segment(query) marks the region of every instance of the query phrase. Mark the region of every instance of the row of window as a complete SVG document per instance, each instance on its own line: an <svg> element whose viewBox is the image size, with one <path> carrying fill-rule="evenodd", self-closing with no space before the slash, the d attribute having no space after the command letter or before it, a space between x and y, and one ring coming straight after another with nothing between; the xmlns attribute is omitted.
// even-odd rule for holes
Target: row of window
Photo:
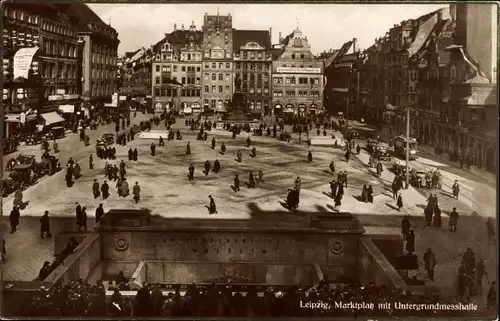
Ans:
<svg viewBox="0 0 500 321"><path fill-rule="evenodd" d="M41 73L44 78L55 78L72 79L76 79L77 75L77 65L70 65L62 64L60 68L58 68L57 63L43 62L40 66Z"/></svg>
<svg viewBox="0 0 500 321"><path fill-rule="evenodd" d="M179 65L163 65L161 66L157 63L155 68L156 72L166 72L177 72L178 70ZM180 68L182 72L201 72L201 68L202 67L198 66L181 65Z"/></svg>
<svg viewBox="0 0 500 321"><path fill-rule="evenodd" d="M249 59L252 60L261 60L267 58L271 58L271 53L267 53L267 55L266 55L261 51L256 52L252 50L253 51L247 52L249 51L242 51L235 53L235 58L241 58L245 60Z"/></svg>
<svg viewBox="0 0 500 321"><path fill-rule="evenodd" d="M296 95L295 91L285 91L286 97L290 97L309 98L319 98L320 96L320 92L318 91L309 91L311 92L299 90ZM273 97L277 98L279 97L283 97L283 92L281 91L273 91Z"/></svg>
<svg viewBox="0 0 500 321"><path fill-rule="evenodd" d="M224 79L224 74L221 73L217 74L216 73L212 73L211 76L211 80L214 81L218 81L216 80L223 81ZM225 76L225 80L228 81L231 79L231 75L230 73L226 73ZM209 73L204 73L204 80L208 81L209 79L210 81Z"/></svg>
<svg viewBox="0 0 500 321"><path fill-rule="evenodd" d="M154 92L156 97L200 97L201 95L201 90L199 89L181 89L179 90L175 88L169 88L165 89L155 88Z"/></svg>
<svg viewBox="0 0 500 321"><path fill-rule="evenodd" d="M5 17L9 17L17 20L24 21L31 24L38 24L38 21L39 17L35 15L31 15L24 12L20 10L13 9L6 6L3 11Z"/></svg>
<svg viewBox="0 0 500 321"><path fill-rule="evenodd" d="M320 81L320 77L312 77L310 78L306 77L295 77L291 76L293 77L273 77L273 83L276 84L284 84L282 83L291 84L297 84L297 78L298 78L298 84L303 85L311 84L312 85L319 85Z"/></svg>
<svg viewBox="0 0 500 321"><path fill-rule="evenodd" d="M76 37L77 33L76 29L68 27L58 24L50 22L44 22L46 21L42 22L42 30L49 32L58 34L63 35L69 37Z"/></svg>
<svg viewBox="0 0 500 321"><path fill-rule="evenodd" d="M200 85L201 83L200 77L181 77L181 81L180 79L181 84L186 85ZM170 77L166 75L165 75L161 78L159 76L155 77L155 85L160 85L161 83L167 84L172 80L175 82L179 81L177 77ZM161 82L160 82L160 78L161 80Z"/></svg>
<svg viewBox="0 0 500 321"><path fill-rule="evenodd" d="M252 70L263 71L269 71L270 67L270 64L266 63L240 63L238 61L235 65L236 70L239 71L240 69L245 71L247 70L254 71Z"/></svg>
<svg viewBox="0 0 500 321"><path fill-rule="evenodd" d="M92 54L92 59L91 57L92 63L100 64L111 65L116 66L117 61L117 57L116 56L112 56L99 54Z"/></svg>
<svg viewBox="0 0 500 321"><path fill-rule="evenodd" d="M71 58L77 58L77 46L63 41L56 42L55 40L44 38L42 39L43 49L43 53L46 55L59 56Z"/></svg>
<svg viewBox="0 0 500 321"><path fill-rule="evenodd" d="M224 69L225 66L225 69L231 69L232 67L230 62L223 63L221 62L217 63L215 62L210 63L205 63L204 66L205 69Z"/></svg>
<svg viewBox="0 0 500 321"><path fill-rule="evenodd" d="M230 93L230 86L218 86L212 85L211 87L211 91L210 90L210 86L206 85L204 87L204 92L207 93L211 92L213 93L224 93L224 87L226 93ZM218 92L217 90L218 87Z"/></svg>
<svg viewBox="0 0 500 321"><path fill-rule="evenodd" d="M98 84L96 83L92 84L91 89L91 96L94 97L104 95L112 95L115 91L116 93L116 84L117 83L114 82L110 83L104 83Z"/></svg>
<svg viewBox="0 0 500 321"><path fill-rule="evenodd" d="M258 83L264 82L266 85L269 81L269 75L267 74L257 74L249 73L246 73L237 75L242 79L244 83L247 81L251 82L251 83L255 81L256 79Z"/></svg>
<svg viewBox="0 0 500 321"><path fill-rule="evenodd" d="M92 78L95 79L112 79L116 78L116 71L112 69L108 68L92 68Z"/></svg>

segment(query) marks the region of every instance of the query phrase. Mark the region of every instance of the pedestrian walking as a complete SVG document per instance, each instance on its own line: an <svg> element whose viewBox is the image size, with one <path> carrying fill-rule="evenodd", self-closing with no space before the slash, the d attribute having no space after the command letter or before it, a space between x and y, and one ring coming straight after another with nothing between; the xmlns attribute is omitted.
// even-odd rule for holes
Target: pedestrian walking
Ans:
<svg viewBox="0 0 500 321"><path fill-rule="evenodd" d="M49 212L47 211L45 211L43 216L40 219L40 235L41 239L44 239L45 237L49 238L51 237L50 228L49 215L48 217Z"/></svg>
<svg viewBox="0 0 500 321"><path fill-rule="evenodd" d="M86 207L82 207L80 215L78 222L78 231L80 231L83 226L85 233L87 230L87 218Z"/></svg>
<svg viewBox="0 0 500 321"><path fill-rule="evenodd" d="M307 156L308 162L312 162L313 158L312 156L312 152L310 151L309 151Z"/></svg>
<svg viewBox="0 0 500 321"><path fill-rule="evenodd" d="M428 248L426 252L423 257L425 265L425 269L427 272L428 278L432 281L434 281L434 273L435 267L437 264L435 256L435 254L433 253L431 248Z"/></svg>
<svg viewBox="0 0 500 321"><path fill-rule="evenodd" d="M140 190L141 190L139 185L138 182L135 182L135 184L133 188L133 191L134 199L137 205L138 201L139 203L140 197Z"/></svg>
<svg viewBox="0 0 500 321"><path fill-rule="evenodd" d="M101 186L101 190L102 196L104 200L108 198L110 194L109 193L109 184L108 186L106 179Z"/></svg>
<svg viewBox="0 0 500 321"><path fill-rule="evenodd" d="M151 151L151 156L155 156L156 147L154 143L151 143L150 149Z"/></svg>
<svg viewBox="0 0 500 321"><path fill-rule="evenodd" d="M400 193L398 196L397 201L397 206L399 212L403 206L402 194Z"/></svg>
<svg viewBox="0 0 500 321"><path fill-rule="evenodd" d="M82 209L81 205L77 202L75 202L75 225L77 225L78 226L80 221Z"/></svg>
<svg viewBox="0 0 500 321"><path fill-rule="evenodd" d="M234 185L233 187L235 192L239 192L240 190L240 182L239 178L238 173L236 173L234 179Z"/></svg>
<svg viewBox="0 0 500 321"><path fill-rule="evenodd" d="M11 229L11 233L15 233L17 230L17 226L19 225L20 219L20 212L18 206L14 206L9 216L9 220Z"/></svg>
<svg viewBox="0 0 500 321"><path fill-rule="evenodd" d="M194 179L194 172L195 168L194 168L193 164L190 164L189 168L188 169L188 179L189 181L193 181Z"/></svg>
<svg viewBox="0 0 500 321"><path fill-rule="evenodd" d="M93 156L91 153L89 156L89 169L93 169L94 167Z"/></svg>
<svg viewBox="0 0 500 321"><path fill-rule="evenodd" d="M410 223L408 215L405 214L405 215L402 220L401 225L401 232L403 236L403 240L407 241L410 230Z"/></svg>
<svg viewBox="0 0 500 321"><path fill-rule="evenodd" d="M217 214L218 212L216 208L216 205L214 200L212 196L213 195L209 195L209 198L210 202L208 206L206 206L209 212L209 214Z"/></svg>
<svg viewBox="0 0 500 321"><path fill-rule="evenodd" d="M94 198L97 199L100 195L100 186L97 180L98 179L94 179L93 185L92 187Z"/></svg>
<svg viewBox="0 0 500 321"><path fill-rule="evenodd" d="M455 232L457 231L457 227L459 215L455 208L455 206L450 214L449 223L450 230L451 232Z"/></svg>
<svg viewBox="0 0 500 321"><path fill-rule="evenodd" d="M456 179L452 187L452 189L453 197L458 200L460 188L457 180Z"/></svg>
<svg viewBox="0 0 500 321"><path fill-rule="evenodd" d="M414 231L415 230L411 229L407 237L406 244L405 248L409 255L413 254L415 251L415 238Z"/></svg>
<svg viewBox="0 0 500 321"><path fill-rule="evenodd" d="M99 222L101 218L104 214L103 204L101 202L98 207L96 209L95 214L95 218L97 224Z"/></svg>

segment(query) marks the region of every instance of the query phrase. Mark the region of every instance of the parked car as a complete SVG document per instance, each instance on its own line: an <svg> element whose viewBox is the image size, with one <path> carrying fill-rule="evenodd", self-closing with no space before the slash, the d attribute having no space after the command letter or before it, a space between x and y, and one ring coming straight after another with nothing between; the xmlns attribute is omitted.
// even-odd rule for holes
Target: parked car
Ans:
<svg viewBox="0 0 500 321"><path fill-rule="evenodd" d="M103 134L100 140L102 142L106 144L106 145L110 145L114 144L115 136L114 134L110 133L105 133L107 134Z"/></svg>

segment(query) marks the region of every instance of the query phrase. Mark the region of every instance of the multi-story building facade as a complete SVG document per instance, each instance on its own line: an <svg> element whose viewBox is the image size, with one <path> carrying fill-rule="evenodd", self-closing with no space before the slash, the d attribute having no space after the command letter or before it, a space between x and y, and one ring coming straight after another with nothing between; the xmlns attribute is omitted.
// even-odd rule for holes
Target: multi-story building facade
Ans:
<svg viewBox="0 0 500 321"><path fill-rule="evenodd" d="M234 88L235 91L240 91L243 95L243 101L247 111L256 114L270 115L271 110L270 106L272 101L271 90L272 51L271 40L271 31L261 30L239 30L233 29L233 42L235 79L240 79L234 84L240 84L240 88Z"/></svg>
<svg viewBox="0 0 500 321"><path fill-rule="evenodd" d="M121 80L119 91L122 94L134 96L147 96L151 94L151 80L152 60L153 54L151 49L140 48L128 57L123 57L120 68L118 71L119 77Z"/></svg>
<svg viewBox="0 0 500 321"><path fill-rule="evenodd" d="M202 102L202 60L203 52L202 47L203 33L195 28L194 21L188 30L184 30L184 24L179 31L174 24L174 32L165 35L165 38L153 46L153 57L151 77L152 81L152 100L153 106L156 112L162 112L171 110L182 111L186 108L190 108L194 113L201 112Z"/></svg>
<svg viewBox="0 0 500 321"><path fill-rule="evenodd" d="M203 73L202 84L203 88L202 95L204 109L209 109L218 112L224 112L228 103L232 100L234 84L233 59L233 39L232 18L230 14L225 16L219 15L211 15L205 14L202 30L203 30L203 39L202 48L203 56L202 75Z"/></svg>
<svg viewBox="0 0 500 321"><path fill-rule="evenodd" d="M101 106L103 102L110 101L113 93L117 91L117 69L118 47L120 42L116 30L101 20L86 4L80 3L60 4L59 6L65 8L69 14L78 18L78 42L80 43L81 57L82 95L83 100L93 105L97 104Z"/></svg>
<svg viewBox="0 0 500 321"><path fill-rule="evenodd" d="M444 96L446 102L445 107L447 121L443 126L443 139L448 142L448 151L460 157L471 156L474 165L484 168L495 174L498 162L498 139L497 135L498 123L498 106L496 72L498 55L496 50L497 38L497 8L491 4L481 4L465 3L463 4L454 4L450 6L454 28L453 45L445 49L451 54L448 72L450 85Z"/></svg>
<svg viewBox="0 0 500 321"><path fill-rule="evenodd" d="M298 28L284 39L280 39L280 48L276 50L273 54L275 58L272 63L272 92L273 96L272 101L272 113L276 115L282 115L287 118L306 118L310 116L323 111L323 61L315 59L311 51L307 38L302 33Z"/></svg>
<svg viewBox="0 0 500 321"><path fill-rule="evenodd" d="M43 126L64 120L55 113L59 105L70 103L78 98L77 85L77 32L74 18L52 5L38 4L5 4L3 12L4 25L3 34L3 57L4 73L3 100L7 117L4 135L8 136L20 131L31 132Z"/></svg>

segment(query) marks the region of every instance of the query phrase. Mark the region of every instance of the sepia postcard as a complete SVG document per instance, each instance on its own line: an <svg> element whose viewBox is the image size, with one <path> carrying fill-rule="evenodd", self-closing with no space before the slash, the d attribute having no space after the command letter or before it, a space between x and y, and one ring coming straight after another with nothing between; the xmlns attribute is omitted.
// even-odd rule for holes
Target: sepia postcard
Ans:
<svg viewBox="0 0 500 321"><path fill-rule="evenodd" d="M231 3L1 0L2 101L0 110L2 141L2 220L0 225L1 317L6 318L156 318L213 319L257 318L387 319L430 318L496 319L498 315L497 179L498 165L498 99L497 94L498 4L470 2L429 3L241 2Z"/></svg>

